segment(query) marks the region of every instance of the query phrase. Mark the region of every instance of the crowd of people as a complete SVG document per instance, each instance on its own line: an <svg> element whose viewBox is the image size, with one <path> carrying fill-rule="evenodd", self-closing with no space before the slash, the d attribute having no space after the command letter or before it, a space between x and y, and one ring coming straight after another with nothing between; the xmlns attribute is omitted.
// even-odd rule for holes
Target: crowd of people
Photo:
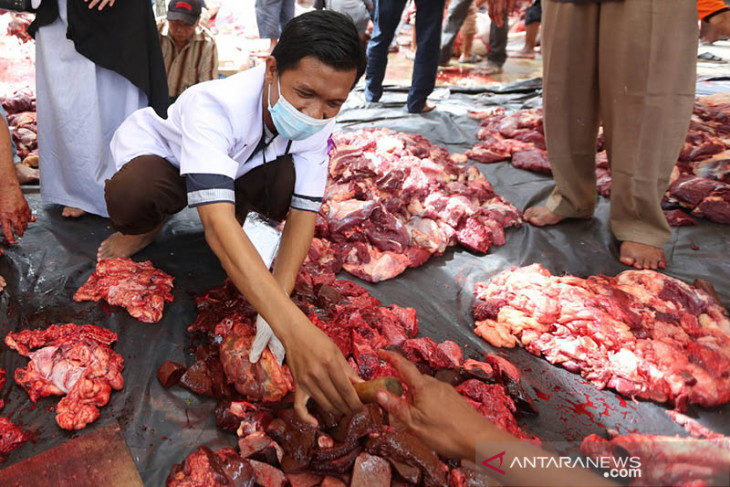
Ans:
<svg viewBox="0 0 730 487"><path fill-rule="evenodd" d="M116 231L99 245L98 259L132 256L152 242L168 217L188 206L198 210L206 241L235 285L259 313L257 341L283 349L296 384L295 409L302 419L315 421L305 407L310 397L329 411L348 414L362 407L351 382L359 380L336 346L288 298L311 242L326 183L328 142L341 106L364 73L366 100L376 102L381 98L389 50L407 0L369 2L324 0L319 9L294 17L294 0L256 0L256 14L261 37L272 40L265 64L219 80L216 40L200 22L203 3L199 0L171 0L164 21L157 25L150 5L140 2L41 0L30 32L36 39L37 99L42 201L63 206L62 215L74 218L87 212L109 218ZM535 226L554 225L568 218L591 218L596 204L594 161L598 125L602 122L614 182L611 197L611 230L621 243L620 261L638 269L657 269L667 265L662 249L671 233L659 205L687 130L694 97L698 9L695 0L677 0L669 10L658 0L535 0L530 8L523 56L533 56L540 25L544 76L544 119L547 150L557 185L545 205L526 209L524 219ZM506 60L507 18L514 4L509 0L451 0L444 20L445 0L415 0L416 52L406 110L419 115L436 108L429 101L439 64L449 60L455 35L475 9L486 4L493 22L487 68L497 74ZM505 437L464 403L451 387L423 377L402 359L386 354L413 391L414 404L381 394L377 400L438 451L449 456L473 457L473 443L479 439ZM12 143L4 116L0 126L0 223L6 240L11 244L24 234L32 217L15 172ZM285 221L273 274L260 258L261 250L245 229L256 214L260 221ZM699 17L724 26L730 10L717 9ZM464 41L461 62L478 62ZM447 403L453 414L448 418L434 412ZM374 26L365 52L363 47L370 19Z"/></svg>

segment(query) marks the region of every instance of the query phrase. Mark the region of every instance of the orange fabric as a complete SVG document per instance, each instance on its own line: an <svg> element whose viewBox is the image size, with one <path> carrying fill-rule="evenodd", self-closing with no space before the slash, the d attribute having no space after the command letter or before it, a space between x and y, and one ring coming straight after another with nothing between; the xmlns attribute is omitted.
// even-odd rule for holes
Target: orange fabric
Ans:
<svg viewBox="0 0 730 487"><path fill-rule="evenodd" d="M721 0L697 0L698 14L699 20L703 20L706 17L720 10L728 8L726 4Z"/></svg>

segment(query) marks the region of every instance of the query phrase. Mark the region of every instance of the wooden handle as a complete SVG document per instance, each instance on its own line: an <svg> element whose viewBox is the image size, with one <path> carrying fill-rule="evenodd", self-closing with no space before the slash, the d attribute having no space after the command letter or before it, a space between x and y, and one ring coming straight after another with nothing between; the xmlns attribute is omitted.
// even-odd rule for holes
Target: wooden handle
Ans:
<svg viewBox="0 0 730 487"><path fill-rule="evenodd" d="M376 402L375 396L377 391L384 390L389 392L397 396L401 396L403 393L403 387L400 381L394 377L383 377L380 378L354 384L354 386L360 400L364 403L369 403Z"/></svg>

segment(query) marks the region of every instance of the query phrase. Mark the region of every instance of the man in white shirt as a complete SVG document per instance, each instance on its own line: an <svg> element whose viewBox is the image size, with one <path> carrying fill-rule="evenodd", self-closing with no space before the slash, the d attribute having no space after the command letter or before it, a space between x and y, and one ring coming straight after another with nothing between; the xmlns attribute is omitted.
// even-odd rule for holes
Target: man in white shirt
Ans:
<svg viewBox="0 0 730 487"><path fill-rule="evenodd" d="M350 380L358 380L337 347L288 298L294 286L296 276L310 246L326 182L328 161L327 148L335 117L364 69L365 60L356 28L348 17L332 11L317 11L300 15L287 24L279 43L264 65L224 79L196 85L186 90L170 108L166 120L159 118L152 110L142 109L128 118L113 137L112 150L119 171L106 184L106 198L112 224L119 231L100 244L98 259L132 255L153 241L165 217L183 209L186 204L198 210L207 241L235 285L264 318L283 345L296 386L295 409L302 419L317 424L305 407L310 396L327 410L346 414L362 408ZM287 217L272 276L241 225L251 208L277 221Z"/></svg>

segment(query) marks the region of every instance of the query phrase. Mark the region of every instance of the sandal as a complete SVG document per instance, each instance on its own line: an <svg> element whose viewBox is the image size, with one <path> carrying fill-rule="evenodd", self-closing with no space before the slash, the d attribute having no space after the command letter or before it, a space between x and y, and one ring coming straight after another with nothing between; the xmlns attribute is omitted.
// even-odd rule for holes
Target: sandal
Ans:
<svg viewBox="0 0 730 487"><path fill-rule="evenodd" d="M459 58L458 63L463 64L475 64L481 62L483 59L479 56L476 54L472 54L472 56L468 58L464 59L460 59Z"/></svg>
<svg viewBox="0 0 730 487"><path fill-rule="evenodd" d="M698 55L698 60L706 62L721 63L727 63L727 61L719 56L715 55L710 52L706 52Z"/></svg>

